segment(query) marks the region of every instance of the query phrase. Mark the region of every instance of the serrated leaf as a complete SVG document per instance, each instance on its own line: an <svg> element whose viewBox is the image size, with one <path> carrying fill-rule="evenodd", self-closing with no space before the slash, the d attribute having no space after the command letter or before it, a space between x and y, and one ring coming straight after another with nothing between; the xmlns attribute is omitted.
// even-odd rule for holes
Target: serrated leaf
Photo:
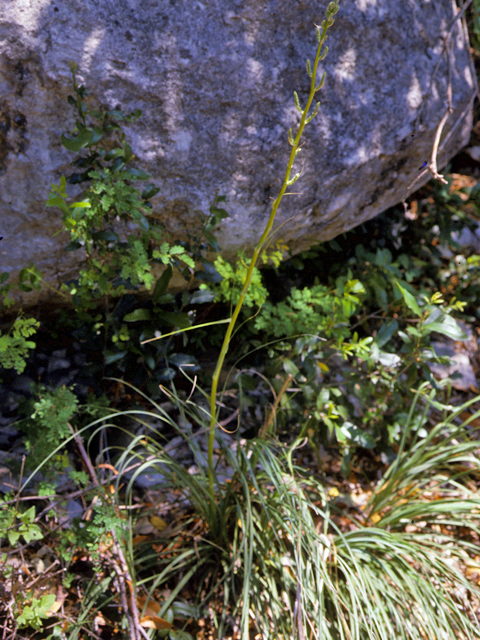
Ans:
<svg viewBox="0 0 480 640"><path fill-rule="evenodd" d="M318 85L316 86L314 91L317 92L322 88L325 82L326 77L326 73L325 71ZM323 59L322 56L319 60ZM325 55L323 57L325 57L326 53L325 51Z"/></svg>
<svg viewBox="0 0 480 640"><path fill-rule="evenodd" d="M179 255L185 253L185 248L180 245L174 245L170 247L169 252L172 255Z"/></svg>
<svg viewBox="0 0 480 640"><path fill-rule="evenodd" d="M298 111L303 115L303 111L301 107L298 95L296 91L294 91L294 97L295 105Z"/></svg>
<svg viewBox="0 0 480 640"><path fill-rule="evenodd" d="M296 173L292 178L287 181L287 185L290 186L294 184L300 177L301 174L300 173Z"/></svg>
<svg viewBox="0 0 480 640"><path fill-rule="evenodd" d="M307 119L306 122L306 124L310 123L313 119L318 113L320 105L320 102L317 102L313 112Z"/></svg>

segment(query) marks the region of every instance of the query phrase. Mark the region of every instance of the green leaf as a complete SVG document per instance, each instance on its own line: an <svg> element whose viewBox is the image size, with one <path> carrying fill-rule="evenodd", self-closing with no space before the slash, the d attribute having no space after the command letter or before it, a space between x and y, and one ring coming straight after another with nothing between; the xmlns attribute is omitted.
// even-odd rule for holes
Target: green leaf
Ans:
<svg viewBox="0 0 480 640"><path fill-rule="evenodd" d="M191 322L190 318L187 313L179 313L162 311L159 317L168 324L172 326L177 327L181 329L186 328L191 326Z"/></svg>
<svg viewBox="0 0 480 640"><path fill-rule="evenodd" d="M144 308L135 309L133 312L127 314L123 317L123 321L128 322L132 322L143 321L152 319L152 312L149 310Z"/></svg>
<svg viewBox="0 0 480 640"><path fill-rule="evenodd" d="M126 356L128 352L127 351L115 352L110 351L106 351L104 359L105 359L105 364L108 365L112 364L121 360Z"/></svg>
<svg viewBox="0 0 480 640"><path fill-rule="evenodd" d="M382 347L389 342L392 337L397 331L399 327L397 320L394 320L387 323L383 324L381 328L378 332L375 338L375 342L378 347Z"/></svg>
<svg viewBox="0 0 480 640"><path fill-rule="evenodd" d="M54 604L56 600L56 596L53 594L46 594L41 598L39 610L38 608L37 611L41 611L45 613L46 613L51 609Z"/></svg>
<svg viewBox="0 0 480 640"><path fill-rule="evenodd" d="M86 201L75 202L70 205L71 208L91 208L91 204L88 200L84 200Z"/></svg>
<svg viewBox="0 0 480 640"><path fill-rule="evenodd" d="M114 158L123 157L125 151L121 148L115 148L106 153L105 158L106 161L110 161L116 159Z"/></svg>
<svg viewBox="0 0 480 640"><path fill-rule="evenodd" d="M157 304L159 300L165 293L168 287L168 285L173 275L173 271L172 266L168 265L165 270L162 274L158 279L155 286L152 296L152 300L154 304Z"/></svg>
<svg viewBox="0 0 480 640"><path fill-rule="evenodd" d="M215 293L207 289L201 289L203 290L198 290L193 293L190 298L189 304L202 304L213 301L217 295Z"/></svg>
<svg viewBox="0 0 480 640"><path fill-rule="evenodd" d="M378 305L382 308L386 307L388 303L388 299L384 284L380 278L371 278L371 286L373 287Z"/></svg>
<svg viewBox="0 0 480 640"><path fill-rule="evenodd" d="M159 188L152 184L148 184L141 194L141 198L144 200L148 200L155 196L156 194L160 192L160 188Z"/></svg>
<svg viewBox="0 0 480 640"><path fill-rule="evenodd" d="M90 145L97 144L103 137L104 133L102 129L97 126L96 125L93 129L91 143L90 141Z"/></svg>
<svg viewBox="0 0 480 640"><path fill-rule="evenodd" d="M62 134L61 139L62 145L66 148L71 151L78 152L83 148L90 145L93 137L93 131L86 129L80 134L74 138L68 138Z"/></svg>
<svg viewBox="0 0 480 640"><path fill-rule="evenodd" d="M297 376L299 372L299 370L292 360L286 358L283 362L283 368L285 372L293 377Z"/></svg>
<svg viewBox="0 0 480 640"><path fill-rule="evenodd" d="M340 431L347 439L351 441L355 444L359 446L364 448L371 449L375 447L375 440L371 434L364 430L359 428L351 423L347 422L340 427Z"/></svg>
<svg viewBox="0 0 480 640"><path fill-rule="evenodd" d="M391 264L392 260L392 256L391 252L387 249L377 249L375 256L374 263L378 266L385 267Z"/></svg>
<svg viewBox="0 0 480 640"><path fill-rule="evenodd" d="M103 230L104 231L99 231L92 234L92 239L96 241L111 242L119 242L119 238L117 234L111 231Z"/></svg>
<svg viewBox="0 0 480 640"><path fill-rule="evenodd" d="M129 144L125 141L123 144L124 158L126 163L127 163L132 159L133 155L132 149Z"/></svg>
<svg viewBox="0 0 480 640"><path fill-rule="evenodd" d="M296 91L294 91L294 99L295 105L298 111L303 115L303 111L301 107L298 95Z"/></svg>
<svg viewBox="0 0 480 640"><path fill-rule="evenodd" d="M186 367L186 372L191 371L198 368L198 364L196 360L193 356L186 354L180 353L176 353L168 358L169 362L175 366L179 367Z"/></svg>
<svg viewBox="0 0 480 640"><path fill-rule="evenodd" d="M24 539L27 544L34 540L39 540L43 538L43 535L40 527L34 524L24 525L20 528L20 532Z"/></svg>
<svg viewBox="0 0 480 640"><path fill-rule="evenodd" d="M46 201L46 206L58 206L65 210L67 206L64 201L60 196L54 195L51 194L48 198L47 203Z"/></svg>
<svg viewBox="0 0 480 640"><path fill-rule="evenodd" d="M219 252L219 246L217 241L214 235L208 231L206 230L205 229L204 234L204 235L210 246L213 251L217 253Z"/></svg>
<svg viewBox="0 0 480 640"><path fill-rule="evenodd" d="M395 284L399 289L406 304L409 309L419 317L423 316L422 315L422 311L420 309L414 296L407 291L400 285L398 281L396 281Z"/></svg>
<svg viewBox="0 0 480 640"><path fill-rule="evenodd" d="M149 223L147 219L144 215L140 214L137 218L137 221L140 228L145 232L149 230Z"/></svg>
<svg viewBox="0 0 480 640"><path fill-rule="evenodd" d="M18 519L22 521L25 524L33 523L35 518L36 513L35 512L35 507L31 506L28 510L23 513L18 515Z"/></svg>
<svg viewBox="0 0 480 640"><path fill-rule="evenodd" d="M185 631L181 630L179 630L171 629L169 633L171 640L194 640L194 637L189 633Z"/></svg>
<svg viewBox="0 0 480 640"><path fill-rule="evenodd" d="M217 207L213 205L210 208L210 212L214 217L217 225L222 219L224 219L229 217L228 213L225 209ZM219 202L221 197L218 197Z"/></svg>
<svg viewBox="0 0 480 640"><path fill-rule="evenodd" d="M110 168L112 173L117 173L125 166L125 162L123 158L123 157L117 157L113 162Z"/></svg>
<svg viewBox="0 0 480 640"><path fill-rule="evenodd" d="M130 168L124 173L126 173L126 177L131 179L134 180L146 180L150 178L151 176L150 174L144 171L138 169Z"/></svg>
<svg viewBox="0 0 480 640"><path fill-rule="evenodd" d="M454 340L467 340L468 337L457 323L454 318L446 314L442 314L441 318L433 322L426 322L423 327L423 331L427 333L435 332L446 336Z"/></svg>
<svg viewBox="0 0 480 640"><path fill-rule="evenodd" d="M398 367L401 363L401 358L396 354L389 353L380 351L376 356L375 360L379 362L386 367L391 368Z"/></svg>
<svg viewBox="0 0 480 640"><path fill-rule="evenodd" d="M122 110L117 109L113 109L113 110L108 111L106 115L108 115L108 116L116 119L121 120L124 118L124 114Z"/></svg>

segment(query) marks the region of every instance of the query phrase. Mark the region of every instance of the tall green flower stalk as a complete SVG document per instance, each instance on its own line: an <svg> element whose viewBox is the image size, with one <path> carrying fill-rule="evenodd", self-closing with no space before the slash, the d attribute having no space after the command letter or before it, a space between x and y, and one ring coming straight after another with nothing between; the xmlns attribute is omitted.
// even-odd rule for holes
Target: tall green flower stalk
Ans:
<svg viewBox="0 0 480 640"><path fill-rule="evenodd" d="M253 273L259 257L268 239L273 226L278 209L287 189L299 179L301 172L291 176L295 159L300 150L300 142L305 127L317 114L320 105L319 101L309 115L315 95L323 86L325 78L325 72L317 85L317 72L319 62L324 59L328 51L328 46L322 52L327 36L327 31L334 23L334 16L339 10L338 0L329 3L326 13L326 19L322 21L321 25L316 27L316 32L318 44L313 69L309 60L307 60L307 72L311 79L310 90L306 106L302 109L297 92L294 92L295 105L301 115L301 120L295 138L291 128L288 133L288 140L292 147L283 183L279 194L273 203L268 221L261 237L255 248L241 293L229 322L213 376L210 400L210 414L208 460L208 467L210 491L213 500L214 498L214 485L215 479L213 459L213 454L217 417L216 398L218 387L219 378L238 316L242 308L246 294L251 282Z"/></svg>

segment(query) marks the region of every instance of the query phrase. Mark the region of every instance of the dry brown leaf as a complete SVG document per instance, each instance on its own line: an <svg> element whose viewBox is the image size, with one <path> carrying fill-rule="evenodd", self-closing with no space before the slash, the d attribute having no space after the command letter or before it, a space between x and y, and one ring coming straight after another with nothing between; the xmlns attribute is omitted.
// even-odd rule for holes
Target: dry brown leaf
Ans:
<svg viewBox="0 0 480 640"><path fill-rule="evenodd" d="M137 599L137 606L144 614L140 620L140 625L145 628L150 628L158 630L169 629L174 626L170 623L157 615L161 609L161 605L154 600L145 596L139 596Z"/></svg>

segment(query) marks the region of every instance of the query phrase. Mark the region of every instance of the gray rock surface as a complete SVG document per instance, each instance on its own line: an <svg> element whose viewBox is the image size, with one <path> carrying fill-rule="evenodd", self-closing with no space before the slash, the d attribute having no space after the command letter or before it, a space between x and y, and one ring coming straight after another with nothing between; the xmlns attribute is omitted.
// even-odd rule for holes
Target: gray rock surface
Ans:
<svg viewBox="0 0 480 640"><path fill-rule="evenodd" d="M217 190L228 197L226 207L232 215L218 236L227 256L255 246L282 181L290 149L285 132L300 119L291 95L295 89L304 103L310 85L304 62L314 56L316 44L314 23L322 21L328 1L286 0L210 0L183 2L160 0L4 0L0 5L0 236L0 271L16 271L32 261L52 279L61 278L73 271L81 258L78 253L63 254L66 234L54 235L61 219L57 212L44 206L51 184L67 171L72 154L60 146L60 133L72 130L74 115L65 101L70 89L69 60L75 61L92 96L109 108L142 109L144 117L128 129L139 166L151 172L161 191L155 200L155 212L177 236L195 228ZM402 200L432 148L436 130L446 110L450 77L452 111L447 119L439 149L439 168L468 141L475 83L465 29L460 19L451 25L458 10L452 0L342 0L328 42L330 50L321 67L328 72L319 115L308 127L299 165L304 174L280 209L277 235L295 252L337 235L369 219ZM429 179L426 173L415 186Z"/></svg>

